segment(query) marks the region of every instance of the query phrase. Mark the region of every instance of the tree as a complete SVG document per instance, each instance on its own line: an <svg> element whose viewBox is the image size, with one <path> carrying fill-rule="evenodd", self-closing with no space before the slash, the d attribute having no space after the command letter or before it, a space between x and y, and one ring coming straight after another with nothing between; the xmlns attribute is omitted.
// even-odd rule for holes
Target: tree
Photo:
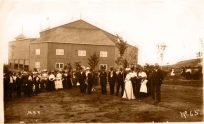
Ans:
<svg viewBox="0 0 204 124"><path fill-rule="evenodd" d="M136 61L137 56L136 52L136 48L133 47L129 49L129 53L132 53L128 55L127 61L130 66L134 66L137 62L136 63L137 59Z"/></svg>
<svg viewBox="0 0 204 124"><path fill-rule="evenodd" d="M116 42L116 46L118 49L121 57L124 55L125 51L126 50L128 46L127 47L127 42L122 39L122 38L117 35L118 41Z"/></svg>
<svg viewBox="0 0 204 124"><path fill-rule="evenodd" d="M123 66L125 69L128 65L128 61L124 58L124 54L128 46L126 41L125 41L120 37L117 35L118 41L116 43L116 47L118 48L120 56L115 60L117 61L115 61L118 66Z"/></svg>
<svg viewBox="0 0 204 124"><path fill-rule="evenodd" d="M95 68L98 64L99 60L99 55L95 54L97 53L95 52L91 55L90 56L88 59L89 62L88 63L91 69L95 70Z"/></svg>
<svg viewBox="0 0 204 124"><path fill-rule="evenodd" d="M118 66L123 66L121 67L126 68L128 65L128 61L122 57L118 57L115 62Z"/></svg>

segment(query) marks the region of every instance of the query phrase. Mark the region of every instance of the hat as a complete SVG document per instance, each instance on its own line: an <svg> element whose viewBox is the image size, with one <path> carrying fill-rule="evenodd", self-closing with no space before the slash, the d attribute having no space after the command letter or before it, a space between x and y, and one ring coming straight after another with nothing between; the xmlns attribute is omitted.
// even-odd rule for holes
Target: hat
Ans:
<svg viewBox="0 0 204 124"><path fill-rule="evenodd" d="M87 66L86 70L90 70L89 66L88 68Z"/></svg>
<svg viewBox="0 0 204 124"><path fill-rule="evenodd" d="M34 71L33 74L37 74L38 73Z"/></svg>
<svg viewBox="0 0 204 124"><path fill-rule="evenodd" d="M27 74L27 72L25 71L22 73Z"/></svg>
<svg viewBox="0 0 204 124"><path fill-rule="evenodd" d="M128 71L132 70L129 68L124 69L127 71Z"/></svg>

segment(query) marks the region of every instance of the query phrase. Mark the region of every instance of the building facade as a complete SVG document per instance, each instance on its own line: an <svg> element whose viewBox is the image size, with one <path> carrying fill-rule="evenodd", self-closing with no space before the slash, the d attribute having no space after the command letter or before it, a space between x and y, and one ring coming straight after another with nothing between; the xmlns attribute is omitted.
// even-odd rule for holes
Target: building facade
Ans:
<svg viewBox="0 0 204 124"><path fill-rule="evenodd" d="M15 41L11 41L9 44L9 64L12 69L19 70L31 70L35 68L40 69L54 70L57 69L63 69L68 62L74 67L74 63L78 62L84 67L90 66L88 64L88 59L94 52L99 55L99 63L96 69L100 69L102 65L107 68L111 66L116 66L115 60L119 56L119 52L117 46L116 48L117 37L82 20L78 20L73 22L60 26L44 31L40 32L40 38L26 38L22 35L18 36ZM137 64L138 48L128 44L128 47L125 53L124 57L132 64ZM129 53L131 53L131 57Z"/></svg>

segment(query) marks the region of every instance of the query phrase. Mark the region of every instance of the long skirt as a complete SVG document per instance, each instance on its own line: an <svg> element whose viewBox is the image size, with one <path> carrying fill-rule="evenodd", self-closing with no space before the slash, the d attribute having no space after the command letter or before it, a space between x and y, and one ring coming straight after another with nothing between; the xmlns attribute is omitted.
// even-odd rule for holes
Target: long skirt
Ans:
<svg viewBox="0 0 204 124"><path fill-rule="evenodd" d="M147 80L143 80L141 84L140 91L140 92L147 93L147 88L146 83L147 85Z"/></svg>
<svg viewBox="0 0 204 124"><path fill-rule="evenodd" d="M126 81L125 84L124 92L122 98L129 99L127 100L135 99L135 97L133 91L132 82L130 81Z"/></svg>
<svg viewBox="0 0 204 124"><path fill-rule="evenodd" d="M55 81L55 89L63 89L63 87L62 80L58 79Z"/></svg>

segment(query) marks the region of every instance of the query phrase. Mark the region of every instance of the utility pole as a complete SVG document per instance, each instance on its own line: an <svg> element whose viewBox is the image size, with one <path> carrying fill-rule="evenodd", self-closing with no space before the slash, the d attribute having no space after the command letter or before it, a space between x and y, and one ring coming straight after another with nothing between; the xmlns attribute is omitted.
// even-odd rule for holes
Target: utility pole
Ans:
<svg viewBox="0 0 204 124"><path fill-rule="evenodd" d="M163 59L164 55L164 51L166 48L167 47L165 43L163 42L158 44L157 45L157 49L159 54L160 60L160 65L162 69Z"/></svg>

